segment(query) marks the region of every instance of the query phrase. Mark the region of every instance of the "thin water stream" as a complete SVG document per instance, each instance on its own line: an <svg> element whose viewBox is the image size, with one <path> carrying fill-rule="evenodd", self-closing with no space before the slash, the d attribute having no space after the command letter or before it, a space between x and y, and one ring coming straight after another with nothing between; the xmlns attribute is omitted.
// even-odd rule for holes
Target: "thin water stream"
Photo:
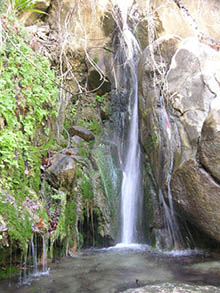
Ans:
<svg viewBox="0 0 220 293"><path fill-rule="evenodd" d="M138 109L138 82L137 71L139 56L141 51L137 40L128 24L129 2L125 1L118 1L118 12L115 16L119 27L117 43L120 43L116 50L115 59L116 91L118 95L122 92L125 94L125 101L127 105L127 111L126 115L128 116L126 126L123 122L123 132L126 133L122 140L123 149L123 153L121 157L123 157L123 175L121 189L121 243L128 244L138 242L138 235L142 196L141 191L141 153L139 143Z"/></svg>
<svg viewBox="0 0 220 293"><path fill-rule="evenodd" d="M0 293L85 293L89 292L100 293L111 293L122 292L130 288L136 289L147 285L147 291L135 291L138 292L206 292L210 293L220 292L220 257L214 259L210 256L194 251L179 251L167 253L158 252L153 250L148 246L144 246L121 248L117 246L113 248L103 249L95 249L83 250L77 253L75 257L63 258L50 265L50 274L46 276L42 276L38 278L33 278L31 285L26 285L18 287L18 279L11 280L11 287L8 286L8 280L4 280L0 281Z"/></svg>

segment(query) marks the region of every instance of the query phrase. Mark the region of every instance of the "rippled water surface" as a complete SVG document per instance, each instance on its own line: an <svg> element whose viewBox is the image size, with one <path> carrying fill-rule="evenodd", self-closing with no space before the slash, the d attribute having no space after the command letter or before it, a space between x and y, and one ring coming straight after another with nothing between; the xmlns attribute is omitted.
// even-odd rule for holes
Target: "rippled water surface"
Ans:
<svg viewBox="0 0 220 293"><path fill-rule="evenodd" d="M115 248L96 250L97 249L84 250L80 252L75 256L70 258L63 258L50 265L50 274L37 278L33 276L31 284L18 287L18 280L13 280L9 281L5 280L0 281L0 293L6 293L77 293L84 292L105 293L122 292L130 288L134 288L130 292L176 292L208 292L212 293L216 292L220 292L220 258L217 256L213 257L190 251L163 253L153 251L147 246L130 247L124 248L119 246ZM146 286L144 290L140 288Z"/></svg>

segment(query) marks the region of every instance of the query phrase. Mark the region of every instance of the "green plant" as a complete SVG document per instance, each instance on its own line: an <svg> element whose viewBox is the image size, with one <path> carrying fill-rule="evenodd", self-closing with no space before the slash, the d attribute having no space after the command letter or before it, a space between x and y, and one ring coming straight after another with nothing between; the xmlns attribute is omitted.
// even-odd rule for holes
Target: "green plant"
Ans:
<svg viewBox="0 0 220 293"><path fill-rule="evenodd" d="M45 12L37 9L34 9L36 1L34 0L9 0L13 10L18 12L18 13L26 11L28 11L40 13L46 14Z"/></svg>
<svg viewBox="0 0 220 293"><path fill-rule="evenodd" d="M30 190L34 190L38 195L39 191L41 176L41 157L54 142L53 135L50 125L55 121L57 113L56 108L56 102L58 95L58 88L54 85L55 73L51 68L49 61L44 57L36 54L26 43L24 35L19 27L15 32L13 25L13 21L5 19L6 24L5 27L5 38L0 51L0 213L8 227L8 233L11 239L25 250L27 240L31 238L32 229L31 218L24 208L24 202L30 195ZM41 208L37 213L46 222L47 213ZM49 79L44 79L46 74ZM8 197L13 199L8 202Z"/></svg>
<svg viewBox="0 0 220 293"><path fill-rule="evenodd" d="M82 172L81 178L81 182L80 187L82 195L84 199L90 199L90 201L93 197L93 190L91 182L91 180L88 176L87 174L83 173Z"/></svg>
<svg viewBox="0 0 220 293"><path fill-rule="evenodd" d="M58 194L52 194L51 197L52 199L57 200L63 200L65 198L65 194L64 193L60 193Z"/></svg>
<svg viewBox="0 0 220 293"><path fill-rule="evenodd" d="M101 96L97 95L95 96L95 100L101 104L105 101L108 95L108 93L105 93L105 94Z"/></svg>
<svg viewBox="0 0 220 293"><path fill-rule="evenodd" d="M13 205L8 202L6 203L0 202L0 214L3 215L5 214L5 211L7 211L7 215L4 216L7 217L8 228L8 232L10 236L11 241L14 240L19 241L20 246L25 250L27 241L31 239L31 235L32 231L31 223L26 212L23 212L21 207L17 201L16 206Z"/></svg>
<svg viewBox="0 0 220 293"><path fill-rule="evenodd" d="M19 273L18 267L17 269L16 266L12 265L11 266L3 268L1 268L0 273L0 280L1 278L5 278L12 277L14 275Z"/></svg>
<svg viewBox="0 0 220 293"><path fill-rule="evenodd" d="M98 121L92 121L91 123L90 121L89 129L97 135L99 135L101 131L100 124L99 125Z"/></svg>
<svg viewBox="0 0 220 293"><path fill-rule="evenodd" d="M34 146L36 139L35 133L42 128L48 136L50 131L47 125L48 118L56 115L56 98L58 95L58 90L51 80L45 80L45 76L41 72L36 70L29 61L30 60L44 72L48 74L53 80L55 77L54 72L51 71L49 61L45 58L41 56L35 56L31 49L25 43L22 38L16 37L18 47L13 46L10 42L6 42L0 55L0 59L2 64L2 68L0 72L0 116L1 120L0 131L0 168L3 174L7 176L7 172L21 168L22 161L25 163L22 170L31 176L31 172L36 166L36 160L40 159L39 155L37 154L38 150L37 146Z"/></svg>
<svg viewBox="0 0 220 293"><path fill-rule="evenodd" d="M100 103L102 103L104 100L104 96L102 96L96 95L95 98L96 101Z"/></svg>
<svg viewBox="0 0 220 293"><path fill-rule="evenodd" d="M98 62L98 57L96 55L93 59L93 61L96 65Z"/></svg>

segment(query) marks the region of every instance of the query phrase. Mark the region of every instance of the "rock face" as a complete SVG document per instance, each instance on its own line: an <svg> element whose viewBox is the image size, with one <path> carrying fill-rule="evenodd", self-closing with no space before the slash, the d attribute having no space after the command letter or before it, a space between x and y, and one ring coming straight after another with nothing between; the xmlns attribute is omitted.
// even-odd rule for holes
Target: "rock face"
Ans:
<svg viewBox="0 0 220 293"><path fill-rule="evenodd" d="M156 41L153 50L155 58L151 64L147 57L151 53L149 48L146 49L140 63L140 102L141 124L141 139L146 155L150 162L150 170L152 174L154 185L158 193L160 189L168 200L168 189L170 189L177 213L215 240L220 241L220 232L218 228L219 220L220 195L219 154L220 138L219 134L220 126L219 112L220 102L219 88L220 54L211 48L192 38L188 38L182 42L175 42L174 50L169 50L173 39L165 40L160 43ZM168 54L163 54L163 47L167 48Z"/></svg>

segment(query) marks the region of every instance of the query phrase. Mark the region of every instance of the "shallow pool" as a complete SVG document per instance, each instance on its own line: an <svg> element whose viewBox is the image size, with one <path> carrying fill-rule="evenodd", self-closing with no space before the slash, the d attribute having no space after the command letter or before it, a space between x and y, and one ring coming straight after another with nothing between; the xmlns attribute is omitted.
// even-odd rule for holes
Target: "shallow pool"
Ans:
<svg viewBox="0 0 220 293"><path fill-rule="evenodd" d="M29 285L18 286L18 279L6 280L0 281L0 293L11 293L85 293L89 292L100 293L111 293L122 292L131 288L133 292L208 292L212 293L216 292L220 292L220 258L217 256L213 257L200 251L175 251L167 253L153 250L148 246L134 245L135 246L123 247L119 245L115 247L103 249L90 249L79 252L73 257L67 257L59 259L49 265L50 269L50 274L39 277L32 277L29 281ZM139 289L144 286L148 286L144 289Z"/></svg>

